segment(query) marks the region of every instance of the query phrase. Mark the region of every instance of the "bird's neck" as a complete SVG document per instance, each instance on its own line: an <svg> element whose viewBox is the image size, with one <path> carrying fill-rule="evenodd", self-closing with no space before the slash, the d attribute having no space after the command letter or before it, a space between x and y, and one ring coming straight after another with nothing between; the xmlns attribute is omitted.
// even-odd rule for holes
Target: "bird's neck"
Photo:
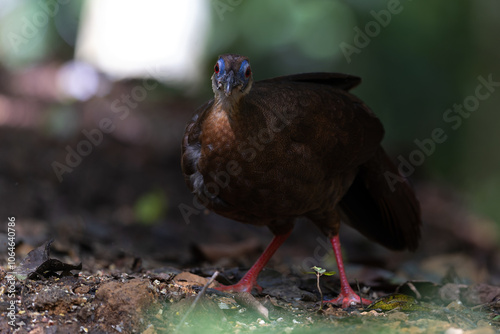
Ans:
<svg viewBox="0 0 500 334"><path fill-rule="evenodd" d="M226 94L220 93L215 95L214 102L215 109L227 113L230 118L236 117L238 114L241 108L238 108L238 106L241 102L244 97L244 94L235 91L229 96L224 95Z"/></svg>
<svg viewBox="0 0 500 334"><path fill-rule="evenodd" d="M232 90L231 95L227 96L222 90L216 89L214 82L212 86L214 93L214 105L221 110L227 112L229 116L236 116L240 109L238 106L250 91L254 82L251 79L243 91L238 88Z"/></svg>

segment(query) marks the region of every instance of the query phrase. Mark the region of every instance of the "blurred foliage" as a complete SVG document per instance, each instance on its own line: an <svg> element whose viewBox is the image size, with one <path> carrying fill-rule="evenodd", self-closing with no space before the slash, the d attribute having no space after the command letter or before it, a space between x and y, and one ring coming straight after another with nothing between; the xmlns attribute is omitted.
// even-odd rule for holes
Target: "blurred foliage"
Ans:
<svg viewBox="0 0 500 334"><path fill-rule="evenodd" d="M417 148L413 140L429 138L434 129L443 127L448 139L437 147L416 170L414 177L450 184L469 196L470 201L476 209L500 222L500 208L497 204L500 193L500 156L497 149L500 138L497 126L500 122L500 91L495 91L454 131L442 120L445 111L474 93L480 76L486 77L491 73L494 80L500 81L500 46L498 42L500 2L496 0L460 0L449 2L426 0L417 1L403 0L317 0L313 1L293 0L272 1L260 0L208 0L210 4L211 17L210 32L205 57L203 92L199 94L201 99L211 96L211 88L208 80L217 55L228 52L245 54L250 58L256 79L307 71L328 71L343 72L363 77L363 84L353 91L365 101L381 119L386 129L385 147L395 159L400 154L406 158ZM4 68L13 69L55 59L67 60L72 58L83 0L73 0L66 4L44 10L39 3L58 3L54 1L25 1L3 0L0 4L0 57ZM369 43L347 59L339 46L343 43L354 45L357 33L377 24L376 16L396 5L399 11L390 15L390 21L369 38ZM15 39L24 33L24 40Z"/></svg>
<svg viewBox="0 0 500 334"><path fill-rule="evenodd" d="M157 222L164 217L168 207L168 200L163 190L159 189L146 193L139 198L136 202L134 206L134 213L136 220L142 224L147 224L145 225L153 224Z"/></svg>
<svg viewBox="0 0 500 334"><path fill-rule="evenodd" d="M0 0L0 7L0 54L3 65L9 68L18 68L53 58L58 59L70 59L73 55L73 51L76 41L79 23L79 19L83 0L60 1L50 1L46 0L32 1Z"/></svg>

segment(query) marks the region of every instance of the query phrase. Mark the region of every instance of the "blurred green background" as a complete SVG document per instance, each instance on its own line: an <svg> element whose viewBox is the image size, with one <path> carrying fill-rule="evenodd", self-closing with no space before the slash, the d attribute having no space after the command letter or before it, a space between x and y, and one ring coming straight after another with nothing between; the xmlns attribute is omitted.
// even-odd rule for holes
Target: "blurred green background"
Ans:
<svg viewBox="0 0 500 334"><path fill-rule="evenodd" d="M158 64L147 45L162 46L170 44L174 55L184 49L177 66L178 78L172 81L166 66L160 79L161 85L146 97L155 104L176 101L187 106L180 117L183 122L189 118L196 106L211 97L210 76L217 55L228 52L244 54L250 58L256 80L299 72L318 71L344 72L362 77L364 81L353 92L367 103L381 119L386 129L384 144L392 157L408 159L411 153L419 147L413 141L429 138L434 129L441 128L447 136L411 175L412 179L432 182L450 187L465 196L468 204L476 212L500 223L500 156L498 148L500 133L497 129L500 122L500 87L496 87L455 130L443 117L447 110L473 96L480 81L478 77L500 82L500 2L496 0L417 1L341 0L290 1L238 0L186 1L187 15L173 28L163 30L161 23L168 23L180 15L180 1L169 1L169 10L161 11L161 1L36 1L2 0L0 4L0 63L4 74L0 91L0 130L26 127L44 137L55 139L54 146L60 150L64 149L63 139L78 137L85 116L79 109L81 105L105 97L124 80L141 79L140 73L119 75L116 69L111 75L102 64L94 63L76 50L90 21L81 19L100 6L107 24L99 25L96 37L86 32L87 40L95 40L101 54L119 49L124 58L148 54L151 69ZM50 84L50 79L31 80L29 76L13 87L6 78L18 78L32 69L50 67L57 73L77 55L77 59L95 67L92 78L97 76L99 84L85 85L72 96L55 89L50 99L42 97L44 107L37 111L38 122L13 123L7 96L23 96L18 92L38 82ZM114 46L118 39L106 33L107 29L120 29L123 20L139 34ZM141 212L165 212L154 207L164 195L152 189L154 203L137 204ZM130 135L129 142L137 141L143 145L155 145L153 137L142 132L136 137ZM183 131L181 126L164 139L177 149L181 139L177 134ZM189 40L182 38L187 30L184 24L193 26L195 39ZM50 160L31 161L50 169ZM171 125L169 112L164 112L164 122ZM176 199L169 198L169 208L176 208ZM181 178L180 170L173 168L171 174ZM183 80L183 73L190 72L190 80ZM155 215L145 214L148 222L155 219ZM141 116L140 105L133 113ZM139 23L139 18L146 18L147 24ZM169 40L185 41L178 45ZM103 42L104 35L112 37ZM167 128L154 130L168 132ZM191 56L199 62L190 61Z"/></svg>

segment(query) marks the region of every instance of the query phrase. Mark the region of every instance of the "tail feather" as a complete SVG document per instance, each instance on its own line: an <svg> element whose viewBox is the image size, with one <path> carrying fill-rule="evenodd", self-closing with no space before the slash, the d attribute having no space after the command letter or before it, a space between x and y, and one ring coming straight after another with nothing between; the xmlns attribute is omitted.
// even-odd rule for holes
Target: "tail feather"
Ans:
<svg viewBox="0 0 500 334"><path fill-rule="evenodd" d="M356 178L348 191L339 203L342 212L346 222L370 239L390 249L397 250L409 249L416 250L420 237L421 218L419 203L411 187L403 177L399 177L397 182L393 183L387 179L386 175L399 176L397 168L390 160L381 146L374 157L361 166Z"/></svg>

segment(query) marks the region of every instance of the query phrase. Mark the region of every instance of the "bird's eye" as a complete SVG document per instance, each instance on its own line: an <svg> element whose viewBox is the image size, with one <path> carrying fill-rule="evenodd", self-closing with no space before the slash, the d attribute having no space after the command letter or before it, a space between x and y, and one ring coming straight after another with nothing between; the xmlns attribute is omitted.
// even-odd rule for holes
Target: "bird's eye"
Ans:
<svg viewBox="0 0 500 334"><path fill-rule="evenodd" d="M217 62L214 67L214 71L217 75L218 74L220 70L219 65Z"/></svg>
<svg viewBox="0 0 500 334"><path fill-rule="evenodd" d="M248 78L249 78L251 74L251 70L250 67L248 67L245 72L245 77Z"/></svg>

